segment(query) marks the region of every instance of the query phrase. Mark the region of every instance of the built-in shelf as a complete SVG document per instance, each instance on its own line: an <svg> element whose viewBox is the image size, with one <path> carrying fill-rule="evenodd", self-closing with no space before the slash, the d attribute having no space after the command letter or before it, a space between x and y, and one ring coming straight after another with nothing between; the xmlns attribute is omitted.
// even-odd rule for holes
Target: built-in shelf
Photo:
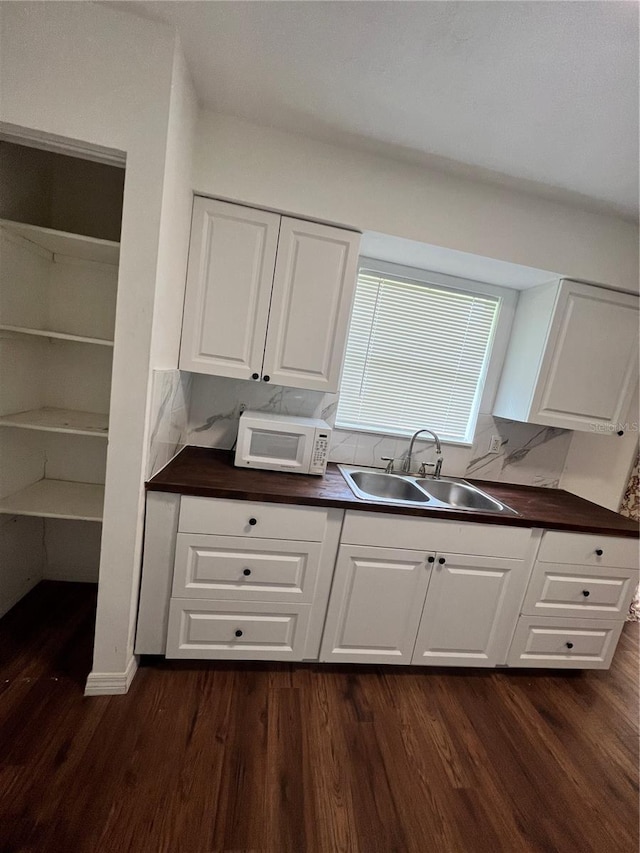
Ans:
<svg viewBox="0 0 640 853"><path fill-rule="evenodd" d="M114 347L114 342L109 340L65 333L49 330L36 329L24 327L20 327L7 324L0 324L0 330L21 334L38 336L82 343L102 345L110 347Z"/></svg>
<svg viewBox="0 0 640 853"><path fill-rule="evenodd" d="M104 494L104 485L43 479L12 495L0 500L0 513L18 515L91 521L102 521Z"/></svg>
<svg viewBox="0 0 640 853"><path fill-rule="evenodd" d="M108 438L108 414L45 407L38 409L0 416L0 426L82 435L103 437Z"/></svg>
<svg viewBox="0 0 640 853"><path fill-rule="evenodd" d="M69 233L43 227L26 224L0 218L0 227L29 241L34 243L52 253L88 260L115 265L119 263L119 243L102 239Z"/></svg>

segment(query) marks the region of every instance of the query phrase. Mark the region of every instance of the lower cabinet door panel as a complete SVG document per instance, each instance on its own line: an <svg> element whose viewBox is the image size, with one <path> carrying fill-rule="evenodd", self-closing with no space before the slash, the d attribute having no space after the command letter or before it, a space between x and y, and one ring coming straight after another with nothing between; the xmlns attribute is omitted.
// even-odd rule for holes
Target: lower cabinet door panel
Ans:
<svg viewBox="0 0 640 853"><path fill-rule="evenodd" d="M190 534L178 534L177 538L173 590L173 596L179 598L225 599L248 601L294 601L300 603L312 603L322 543L308 542Z"/></svg>
<svg viewBox="0 0 640 853"><path fill-rule="evenodd" d="M438 552L422 617L412 660L412 664L460 666L494 666L505 662L521 602L528 579L524 561L500 558L474 557Z"/></svg>
<svg viewBox="0 0 640 853"><path fill-rule="evenodd" d="M583 566L536 562L523 606L523 613L531 615L543 615L574 618L586 617L611 619L624 618L638 583L638 569L612 568L606 569Z"/></svg>
<svg viewBox="0 0 640 853"><path fill-rule="evenodd" d="M570 619L558 617L537 617L521 616L514 635L507 662L510 667L581 668L608 669L620 636L625 620L579 619Z"/></svg>
<svg viewBox="0 0 640 853"><path fill-rule="evenodd" d="M327 661L402 664L410 664L418 624L430 575L425 552L360 546L342 546L339 551L324 632L320 660Z"/></svg>
<svg viewBox="0 0 640 853"><path fill-rule="evenodd" d="M302 660L303 656L311 609L310 605L282 603L230 602L172 598L170 605L166 657L171 658L265 660Z"/></svg>

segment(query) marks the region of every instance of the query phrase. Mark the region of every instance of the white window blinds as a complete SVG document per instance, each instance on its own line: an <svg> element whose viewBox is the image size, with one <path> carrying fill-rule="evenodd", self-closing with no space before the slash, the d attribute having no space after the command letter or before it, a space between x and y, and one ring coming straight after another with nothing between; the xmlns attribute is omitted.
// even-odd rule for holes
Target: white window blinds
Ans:
<svg viewBox="0 0 640 853"><path fill-rule="evenodd" d="M340 428L409 434L422 427L429 427L445 440L471 442L500 301L497 297L393 278L360 269L342 379L336 424Z"/></svg>

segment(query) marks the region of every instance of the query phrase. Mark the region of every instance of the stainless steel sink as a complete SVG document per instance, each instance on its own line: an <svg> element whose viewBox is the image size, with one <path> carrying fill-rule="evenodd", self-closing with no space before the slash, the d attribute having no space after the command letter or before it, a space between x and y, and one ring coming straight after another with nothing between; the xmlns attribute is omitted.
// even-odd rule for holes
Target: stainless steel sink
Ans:
<svg viewBox="0 0 640 853"><path fill-rule="evenodd" d="M474 512L487 512L518 515L515 511L466 481L452 478L435 479L431 478L420 478L407 474L386 473L376 469L339 465L340 470L348 485L356 496L365 500L393 504L401 504L444 509L456 509Z"/></svg>
<svg viewBox="0 0 640 853"><path fill-rule="evenodd" d="M362 497L381 499L397 502L426 503L430 502L430 497L409 479L399 475L382 473L369 470L357 470L351 473L347 481L351 487L355 484Z"/></svg>
<svg viewBox="0 0 640 853"><path fill-rule="evenodd" d="M425 479L417 479L416 483L428 493L439 501L453 508L478 511L508 513L516 514L513 510L465 481L461 481L449 479Z"/></svg>

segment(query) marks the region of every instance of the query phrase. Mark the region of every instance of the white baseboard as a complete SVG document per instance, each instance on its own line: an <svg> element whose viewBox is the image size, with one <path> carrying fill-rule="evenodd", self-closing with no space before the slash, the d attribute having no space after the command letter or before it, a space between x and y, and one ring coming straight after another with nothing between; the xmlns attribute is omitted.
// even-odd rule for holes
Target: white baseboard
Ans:
<svg viewBox="0 0 640 853"><path fill-rule="evenodd" d="M138 666L136 657L132 656L124 672L113 672L101 673L92 671L87 678L84 695L88 696L111 695L119 695L126 694L135 675Z"/></svg>

